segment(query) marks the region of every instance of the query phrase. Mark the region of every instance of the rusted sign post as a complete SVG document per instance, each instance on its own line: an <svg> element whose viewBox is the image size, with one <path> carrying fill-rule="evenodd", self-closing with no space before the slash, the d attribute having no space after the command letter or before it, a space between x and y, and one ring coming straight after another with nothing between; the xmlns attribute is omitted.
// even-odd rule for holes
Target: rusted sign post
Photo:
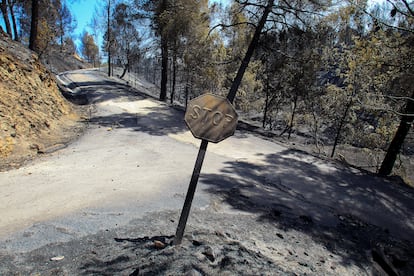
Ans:
<svg viewBox="0 0 414 276"><path fill-rule="evenodd" d="M274 0L268 0L261 18L258 23L251 41L227 96L227 99L211 94L205 94L191 101L185 115L185 120L188 126L195 137L202 140L194 169L177 229L173 244L177 245L181 243L194 194L207 147L209 141L217 143L234 134L237 123L237 114L231 104L233 102L245 71L247 68L254 51L259 42L259 38L268 17L273 7Z"/></svg>
<svg viewBox="0 0 414 276"><path fill-rule="evenodd" d="M197 184L201 169L204 159L208 143L206 140L202 140L196 161L188 189L185 200L184 205L180 217L179 222L174 239L173 244L176 245L181 244L186 225L188 217L190 212L192 201L193 200Z"/></svg>
<svg viewBox="0 0 414 276"><path fill-rule="evenodd" d="M204 159L208 143L209 142L217 143L233 135L237 125L238 115L228 99L208 93L207 93L190 101L185 116L185 121L193 135L193 136L202 140L187 193L174 240L174 245L180 244L182 240L185 228L190 211L201 169Z"/></svg>

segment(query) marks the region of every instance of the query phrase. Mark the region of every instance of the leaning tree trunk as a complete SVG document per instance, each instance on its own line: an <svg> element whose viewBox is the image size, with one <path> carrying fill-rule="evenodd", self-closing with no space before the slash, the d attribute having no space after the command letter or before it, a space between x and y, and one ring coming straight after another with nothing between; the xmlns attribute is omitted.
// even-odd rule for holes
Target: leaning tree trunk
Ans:
<svg viewBox="0 0 414 276"><path fill-rule="evenodd" d="M253 55L255 49L259 43L259 39L264 26L267 20L267 18L271 11L272 11L274 0L269 0L262 16L255 30L255 32L240 66L227 96L227 99L233 104L238 89L240 85L245 72L249 64L250 60Z"/></svg>
<svg viewBox="0 0 414 276"><path fill-rule="evenodd" d="M122 73L119 78L122 79L123 79L123 78L128 70L129 73L129 61L125 66Z"/></svg>
<svg viewBox="0 0 414 276"><path fill-rule="evenodd" d="M404 114L401 118L400 124L394 137L389 147L385 157L382 163L378 174L385 176L391 174L393 168L397 157L400 151L404 141L409 131L414 119L414 91L410 98L407 101L406 106Z"/></svg>

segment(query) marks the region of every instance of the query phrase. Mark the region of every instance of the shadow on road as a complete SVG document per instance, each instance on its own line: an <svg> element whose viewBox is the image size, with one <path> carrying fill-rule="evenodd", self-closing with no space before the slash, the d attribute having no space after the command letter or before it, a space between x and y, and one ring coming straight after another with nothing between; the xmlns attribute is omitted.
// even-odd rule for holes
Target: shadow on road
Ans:
<svg viewBox="0 0 414 276"><path fill-rule="evenodd" d="M183 132L187 130L183 120L184 115L182 111L168 106L161 105L145 107L145 112L141 113L139 109L137 113L126 112L100 116L92 116L89 121L90 123L106 127L117 128L127 128L157 136ZM151 98L151 96L127 85L114 81L107 80L97 81L76 82L76 87L81 91L71 98L72 102L76 104L97 104L106 101L110 101L135 102Z"/></svg>
<svg viewBox="0 0 414 276"><path fill-rule="evenodd" d="M79 105L84 105L100 103L101 102L118 98L132 99L138 95L144 95L144 94L133 88L125 84L113 81L107 80L96 82L74 82L70 83L67 87L76 92L68 92L64 90L62 92L63 96L74 104ZM145 95L147 97L151 97L149 95Z"/></svg>
<svg viewBox="0 0 414 276"><path fill-rule="evenodd" d="M183 115L181 111L176 110L166 107L145 107L146 114L132 114L127 112L105 116L98 116L90 118L90 123L106 127L119 128L128 128L132 130L142 132L156 136L161 136L171 134L175 134L187 131L186 127L183 120Z"/></svg>
<svg viewBox="0 0 414 276"><path fill-rule="evenodd" d="M78 87L81 91L80 95L86 95L89 104L95 104L106 101L121 98L133 100L139 95L149 97L149 96L125 84L120 83L114 81L107 80L99 82L84 82L76 83Z"/></svg>
<svg viewBox="0 0 414 276"><path fill-rule="evenodd" d="M395 253L401 258L412 255L414 232L413 214L414 210L414 192L411 188L398 185L377 177L335 164L328 164L295 150L286 150L278 154L263 155L263 162L256 164L245 161L237 161L227 162L220 174L205 174L201 176L202 182L208 186L207 191L218 196L236 210L259 214L259 222L264 220L275 224L276 228L291 229L305 233L334 253L343 256L344 265L351 259L357 262L368 261L366 253L380 246L384 247L389 246L402 249L404 253ZM403 264L412 266L410 271L414 271L413 261ZM402 240L412 240L406 243Z"/></svg>

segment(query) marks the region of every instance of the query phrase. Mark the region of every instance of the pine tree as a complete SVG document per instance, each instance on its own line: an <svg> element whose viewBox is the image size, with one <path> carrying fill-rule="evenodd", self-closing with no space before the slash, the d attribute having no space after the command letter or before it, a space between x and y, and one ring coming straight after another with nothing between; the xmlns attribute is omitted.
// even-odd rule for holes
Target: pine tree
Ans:
<svg viewBox="0 0 414 276"><path fill-rule="evenodd" d="M93 36L88 33L89 32L84 31L82 38L82 43L81 48L82 54L91 64L92 62L95 67L95 63L97 60L99 49L94 40Z"/></svg>

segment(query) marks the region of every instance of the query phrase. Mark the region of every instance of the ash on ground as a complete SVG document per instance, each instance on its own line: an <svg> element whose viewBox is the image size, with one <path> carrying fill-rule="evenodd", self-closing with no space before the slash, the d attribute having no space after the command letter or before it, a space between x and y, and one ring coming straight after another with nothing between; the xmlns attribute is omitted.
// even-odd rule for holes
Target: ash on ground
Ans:
<svg viewBox="0 0 414 276"><path fill-rule="evenodd" d="M131 221L129 226L111 230L102 229L95 234L72 240L70 242L50 244L30 252L17 254L3 252L0 256L0 275L414 275L414 248L411 243L392 238L387 230L365 223L351 216L338 216L338 224L334 227L325 227L314 223L311 217L294 216L275 210L269 210L268 215L261 215L245 213L220 213L210 208L206 210L195 209L190 216L182 244L177 246L172 245L173 238L179 215L178 211L169 211L149 214L142 219Z"/></svg>

